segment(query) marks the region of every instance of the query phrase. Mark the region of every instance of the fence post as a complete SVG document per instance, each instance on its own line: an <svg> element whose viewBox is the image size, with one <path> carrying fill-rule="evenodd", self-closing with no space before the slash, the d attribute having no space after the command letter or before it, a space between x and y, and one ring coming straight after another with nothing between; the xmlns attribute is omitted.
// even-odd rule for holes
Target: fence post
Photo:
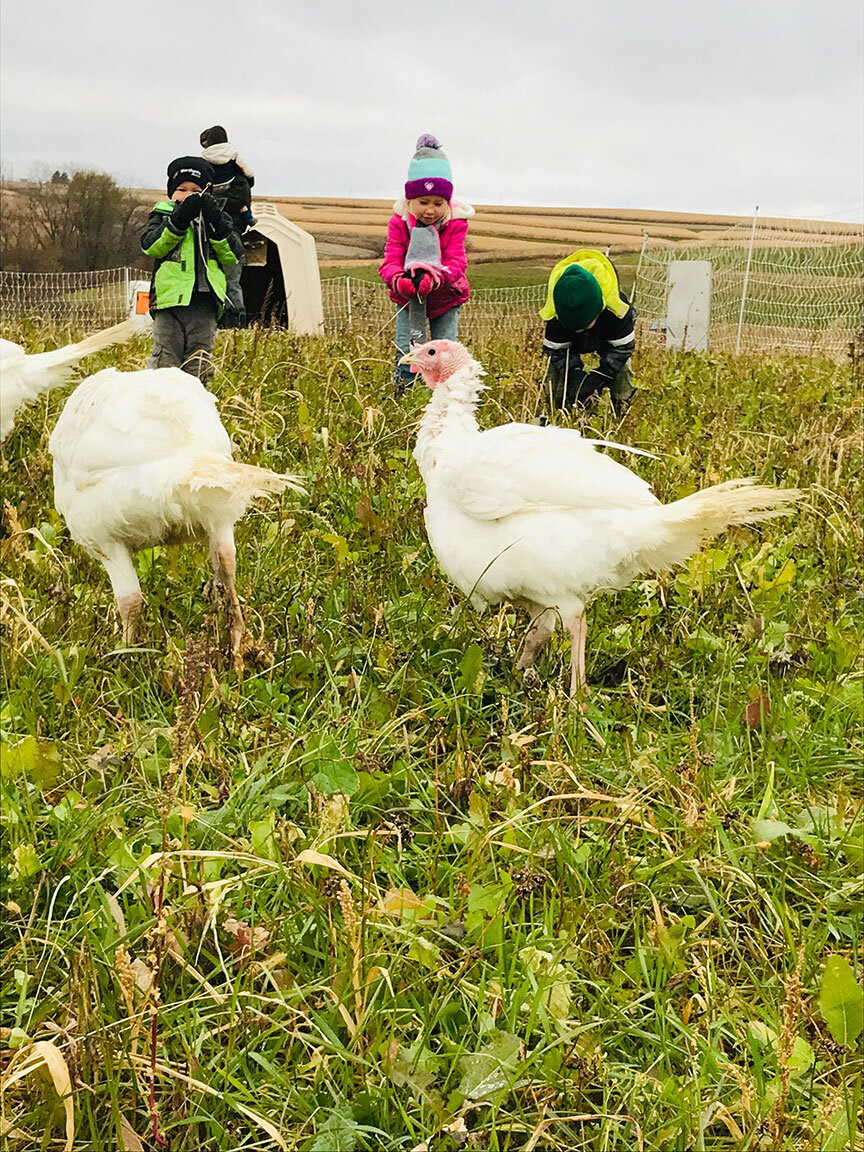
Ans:
<svg viewBox="0 0 864 1152"><path fill-rule="evenodd" d="M124 269L124 281L125 297L123 315L124 320L129 315L132 308L130 281L130 270L127 265Z"/></svg>
<svg viewBox="0 0 864 1152"><path fill-rule="evenodd" d="M349 326L352 322L352 306L350 286L350 276L346 276L346 286L347 308L347 318Z"/></svg>
<svg viewBox="0 0 864 1152"><path fill-rule="evenodd" d="M743 321L754 243L756 226L758 214L758 204L754 211L750 240L743 284L738 326L736 340L735 354L739 355L740 349Z"/></svg>
<svg viewBox="0 0 864 1152"><path fill-rule="evenodd" d="M648 237L648 232L643 232L643 243L640 252L633 283L632 296L633 302L635 303L638 282Z"/></svg>

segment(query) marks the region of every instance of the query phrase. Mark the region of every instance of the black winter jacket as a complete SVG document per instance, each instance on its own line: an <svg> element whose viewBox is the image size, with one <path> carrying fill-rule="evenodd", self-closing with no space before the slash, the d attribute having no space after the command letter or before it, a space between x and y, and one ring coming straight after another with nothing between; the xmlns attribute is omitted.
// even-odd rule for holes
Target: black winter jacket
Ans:
<svg viewBox="0 0 864 1152"><path fill-rule="evenodd" d="M552 366L563 375L569 364L570 370L581 369L579 358L582 354L595 353L600 356L600 365L593 371L609 379L615 378L631 357L635 348L635 327L636 309L622 293L621 300L629 304L629 309L623 318L619 318L610 309L604 309L592 327L581 332L575 332L566 328L556 316L545 324L543 352L550 358Z"/></svg>
<svg viewBox="0 0 864 1152"><path fill-rule="evenodd" d="M213 165L215 176L212 192L232 221L235 230L241 233L246 229L246 223L240 219L240 213L251 205L251 188L254 183L254 177L249 178L236 161L232 160L223 164Z"/></svg>

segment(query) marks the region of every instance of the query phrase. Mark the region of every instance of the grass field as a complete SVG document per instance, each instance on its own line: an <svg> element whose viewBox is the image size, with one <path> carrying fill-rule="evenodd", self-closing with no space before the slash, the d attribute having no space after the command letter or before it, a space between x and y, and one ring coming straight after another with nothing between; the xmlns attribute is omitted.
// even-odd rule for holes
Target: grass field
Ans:
<svg viewBox="0 0 864 1152"><path fill-rule="evenodd" d="M240 585L261 655L239 680L224 653L225 636L204 595L205 549L156 548L138 557L146 599L143 646L122 649L106 575L71 543L53 507L47 439L65 397L56 394L23 415L3 450L6 535L2 542L3 708L2 1126L8 1148L61 1147L89 1150L156 1148L153 1125L172 1150L432 1150L859 1149L862 932L861 392L850 362L636 353L637 401L619 429L603 404L593 428L659 454L634 465L665 501L734 475L809 488L808 503L790 519L722 537L680 570L599 600L589 612L588 676L595 689L585 717L568 705L566 647L553 641L531 689L511 671L524 623L509 607L480 618L442 578L424 538L421 485L410 452L421 387L397 403L389 394L390 354L381 338L301 339L282 332L222 333L214 389L241 459L301 473L309 492L252 511L238 527ZM482 423L539 415L537 346L494 343L474 349L490 372ZM144 342L91 361L141 367ZM31 349L55 345L58 333L30 330L20 334Z"/></svg>

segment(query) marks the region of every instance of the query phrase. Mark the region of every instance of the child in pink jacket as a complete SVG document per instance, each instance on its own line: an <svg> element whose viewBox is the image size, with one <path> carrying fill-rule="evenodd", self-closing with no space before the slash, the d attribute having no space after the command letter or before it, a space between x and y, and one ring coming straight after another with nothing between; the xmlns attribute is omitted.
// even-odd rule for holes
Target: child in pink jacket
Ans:
<svg viewBox="0 0 864 1152"><path fill-rule="evenodd" d="M451 167L437 139L426 133L419 138L410 164L403 197L394 204L394 213L389 222L384 258L378 272L389 288L391 299L397 304L396 325L397 362L394 378L394 389L399 395L415 378L407 366L399 366L398 359L409 351L413 325L408 311L412 300L424 300L432 339L457 339L459 308L469 298L470 290L466 274L467 263L465 241L470 217L474 215L474 207L454 201Z"/></svg>

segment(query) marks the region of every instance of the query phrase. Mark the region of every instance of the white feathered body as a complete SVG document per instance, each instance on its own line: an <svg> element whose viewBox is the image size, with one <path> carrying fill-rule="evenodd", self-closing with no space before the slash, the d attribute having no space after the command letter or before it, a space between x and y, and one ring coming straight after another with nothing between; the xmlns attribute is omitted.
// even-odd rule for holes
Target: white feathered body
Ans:
<svg viewBox="0 0 864 1152"><path fill-rule="evenodd" d="M578 615L596 593L624 588L640 574L661 571L685 559L708 538L733 523L750 523L776 515L798 495L739 481L718 485L665 506L658 501L646 481L608 456L574 430L513 423L480 432L474 414L482 369L473 361L436 390L423 417L414 454L427 488L425 519L430 544L444 572L478 607L506 600L557 610L565 621Z"/></svg>
<svg viewBox="0 0 864 1152"><path fill-rule="evenodd" d="M281 490L289 480L267 470L232 461L230 439L219 418L215 400L198 379L175 367L124 373L109 368L83 381L70 397L51 436L50 450L54 458L55 501L74 539L94 553L104 553L106 542L118 541L132 552L163 542L218 535L223 528L233 526L256 494Z"/></svg>
<svg viewBox="0 0 864 1152"><path fill-rule="evenodd" d="M70 377L76 365L82 358L106 347L128 340L142 330L140 321L131 319L93 334L77 343L43 353L27 354L21 346L4 339L0 340L0 439L4 440L13 428L17 412L42 394L64 384Z"/></svg>

